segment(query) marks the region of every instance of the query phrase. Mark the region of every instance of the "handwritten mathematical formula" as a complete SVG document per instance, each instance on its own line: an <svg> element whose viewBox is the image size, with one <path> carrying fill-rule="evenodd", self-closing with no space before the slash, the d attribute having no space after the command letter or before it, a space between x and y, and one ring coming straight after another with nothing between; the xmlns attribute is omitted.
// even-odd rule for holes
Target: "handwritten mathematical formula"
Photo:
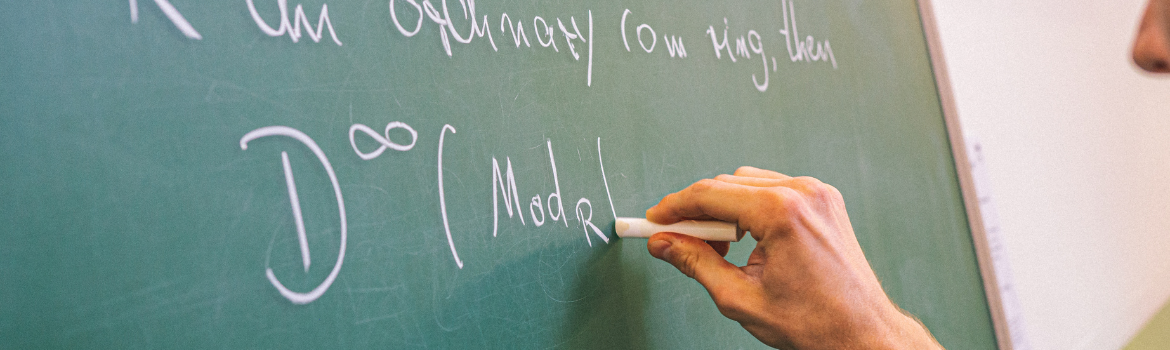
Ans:
<svg viewBox="0 0 1170 350"><path fill-rule="evenodd" d="M344 263L348 229L345 202L340 183L328 157L313 138L298 130L287 126L267 126L250 131L240 139L240 148L245 151L253 140L270 137L286 137L294 139L311 151L325 170L334 191L340 224L340 250L333 268L327 278L311 291L304 293L292 291L281 283L271 268L266 269L267 278L280 294L295 304L307 304L317 299L327 291L339 273ZM527 213L534 227L560 223L567 228L575 227L583 232L587 244L593 247L595 238L602 244L608 244L611 238L594 223L593 201L583 197L574 201L568 200L572 213L566 211L566 199L562 195L552 139L546 139L549 165L555 190L547 194L538 193L532 196L527 206ZM353 124L349 130L349 140L354 153L361 159L367 161L375 160L388 150L403 152L411 151L417 143L419 133L406 123L396 121L387 124L381 133L364 124ZM518 219L521 225L528 225L523 204L510 157L505 156L503 169L499 158L491 158L492 168L491 183L493 202L493 217L492 236L497 237L502 206L509 219ZM461 270L465 263L460 257L448 222L447 201L444 184L444 152L448 137L457 133L457 129L449 124L443 126L438 134L437 173L437 191L444 230L453 260ZM282 150L281 157L286 184L305 273L309 271L311 258L297 186L287 152ZM600 136L597 140L598 164L598 176L602 178L610 211L615 219L616 214L605 173L601 147L602 143ZM409 142L397 142L391 138L391 130L402 129L410 134ZM359 148L357 140L360 136L376 142L379 146L372 150Z"/></svg>
<svg viewBox="0 0 1170 350"><path fill-rule="evenodd" d="M638 13L629 9L614 13L600 13L591 9L569 13L555 13L521 17L504 12L486 14L478 11L475 0L389 0L383 13L392 34L412 40L426 28L439 31L435 44L448 57L464 54L498 54L506 50L517 52L542 50L563 56L565 64L580 64L585 66L584 84L592 88L595 59L622 59L596 56L594 50L598 40L617 47L620 55L657 55L669 60L687 60L699 55L710 55L716 64L741 65L754 71L742 79L761 93L766 92L782 63L820 64L831 72L839 67L830 40L800 32L795 0L780 0L781 22L766 24L778 29L761 31L727 19L695 28L694 32L670 32L658 30ZM601 137L597 139L598 173L608 198L563 198L558 175L554 140L546 139L548 163L552 176L553 190L549 193L523 193L517 184L511 157L491 158L491 185L493 201L492 237L497 236L502 214L524 226L562 225L584 235L586 245L608 244L611 238L595 224L595 208L608 204L610 214L617 217L604 168ZM261 33L272 38L287 37L291 44L346 45L346 33L337 31L327 3L311 8L298 3L290 7L289 0L243 0L239 13L246 9L248 18L243 19ZM338 207L340 251L329 275L309 292L294 291L286 287L271 268L266 268L266 277L282 296L295 304L308 304L320 298L335 281L345 261L348 226L342 187L326 154L309 135L288 126L268 126L249 131L239 141L243 151L257 139L276 137L292 138L312 152L329 177ZM409 152L416 146L420 133L406 123L395 121L377 129L363 124L352 124L348 131L348 138L354 154L363 161L374 161L387 152ZM430 131L438 135L437 172L437 192L445 237L454 263L461 270L464 266L449 223L443 171L444 147L458 132L454 125L444 125L440 130ZM311 256L296 181L287 152L281 152L281 159L304 271L309 272ZM189 40L205 40L198 30L199 22L188 21L169 0L153 0L154 4L171 24ZM129 0L131 24L141 23L138 0ZM358 138L374 141L378 146L372 149L359 147ZM766 42L783 42L783 48L765 46ZM616 23L616 27L594 28L599 23ZM597 21L595 17L603 17L614 21ZM404 130L410 139L402 139Z"/></svg>
<svg viewBox="0 0 1170 350"><path fill-rule="evenodd" d="M490 50L497 53L511 44L515 50L548 50L565 55L587 67L584 79L586 86L593 86L594 40L611 40L594 34L619 32L622 46L629 54L658 54L673 59L687 59L697 52L687 50L686 42L704 42L709 36L712 52L717 61L727 60L731 64L758 59L763 70L750 75L750 82L760 92L766 92L770 84L770 75L780 69L777 57L769 54L765 47L765 35L775 34L776 38L783 41L789 62L824 63L836 71L838 64L829 40L799 33L795 0L780 0L782 23L770 24L782 28L775 31L744 30L726 19L695 32L697 39L686 39L685 33L658 33L650 23L642 23L635 12L628 9L611 15L620 19L618 28L594 29L594 10L586 10L580 13L518 18L504 12L490 15L478 13L475 0L388 0L387 19L402 37L413 38L427 26L439 30L439 44L449 58L456 54L455 44L467 45L486 40L487 44L473 47L469 50ZM288 0L274 0L278 15L265 17L257 8L271 8L273 0L246 0L241 5L246 7L251 20L259 31L270 37L288 37L292 43L299 43L305 35L316 44L328 37L335 46L343 46L344 33L338 33L329 14L329 6L325 2L316 14L316 24L312 20L314 12L297 3L290 11ZM203 40L203 35L167 0L154 0L156 5L178 30L191 40ZM138 0L129 0L131 23L139 23ZM497 35L502 37L499 45L493 37Z"/></svg>

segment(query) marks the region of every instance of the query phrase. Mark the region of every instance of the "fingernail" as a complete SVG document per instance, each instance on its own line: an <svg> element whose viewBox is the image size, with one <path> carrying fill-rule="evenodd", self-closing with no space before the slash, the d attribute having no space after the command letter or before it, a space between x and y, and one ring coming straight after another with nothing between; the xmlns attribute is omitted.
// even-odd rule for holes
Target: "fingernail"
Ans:
<svg viewBox="0 0 1170 350"><path fill-rule="evenodd" d="M671 246L672 243L669 240L663 239L648 242L648 249L651 255L659 259L665 260L665 257L667 252Z"/></svg>

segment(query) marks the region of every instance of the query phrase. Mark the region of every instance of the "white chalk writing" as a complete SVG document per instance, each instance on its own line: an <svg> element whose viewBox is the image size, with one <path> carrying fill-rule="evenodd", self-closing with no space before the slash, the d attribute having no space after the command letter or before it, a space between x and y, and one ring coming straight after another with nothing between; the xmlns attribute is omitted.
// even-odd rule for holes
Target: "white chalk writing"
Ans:
<svg viewBox="0 0 1170 350"><path fill-rule="evenodd" d="M781 21L770 24L781 28L774 32L750 29L737 36L729 34L732 24L724 17L722 31L710 24L705 32L711 39L716 61L727 57L732 63L759 58L764 71L751 74L752 85L760 92L766 92L770 84L770 75L780 69L776 57L766 54L763 33L778 33L787 51L789 62L825 62L837 70L838 64L830 40L807 35L802 38L798 28L798 17L794 0L780 0ZM489 15L477 13L476 0L388 0L389 21L402 37L415 38L429 22L438 32L438 43L447 57L453 57L457 51L454 44L472 44L478 39L485 39L492 52L501 51L495 41ZM528 21L500 11L498 28L500 35L512 39L514 49L540 50L549 49L554 53L566 54L573 62L584 61L586 87L592 87L594 63L594 15L591 8L575 15L550 17L535 15ZM301 3L289 10L288 0L277 0L278 22L266 21L254 2L263 0L245 0L249 15L261 32L272 37L286 36L295 44L305 36L318 43L327 35L338 46L344 46L334 27L328 4L322 3L315 26ZM685 59L690 57L683 34L661 31L649 23L629 23L634 13L628 8L620 13L619 30L623 46L627 52L661 55L669 59ZM202 37L168 0L153 0L159 8L179 31L191 39L201 41ZM138 0L129 0L131 23L137 23L139 19ZM452 11L450 1L459 1L459 6ZM532 35L538 45L532 44Z"/></svg>
<svg viewBox="0 0 1170 350"><path fill-rule="evenodd" d="M248 150L248 143L256 139L271 136L283 136L293 138L308 147L321 163L330 179L336 198L340 220L340 249L336 263L330 273L322 283L307 293L294 292L283 285L277 278L271 268L266 268L266 275L271 284L278 290L280 294L295 304L307 304L319 298L328 290L339 274L345 257L347 238L347 222L344 202L340 186L333 168L327 157L315 141L301 131L285 126L270 126L257 129L247 133L240 139L240 147L244 150ZM309 249L304 229L303 219L290 164L286 152L282 152L282 162L286 177L286 181L295 221L304 266L307 273L309 266Z"/></svg>
<svg viewBox="0 0 1170 350"><path fill-rule="evenodd" d="M436 56L454 57L465 52L503 54L520 52L555 57L565 64L585 64L585 86L592 87L595 40L594 33L593 11L588 9L573 14L517 16L500 11L498 26L490 25L494 15L478 14L475 0L388 0L389 22L405 40L416 40L424 30L433 31L425 35ZM618 29L606 24L611 41L601 43L617 49L620 56L666 59L675 64L690 63L733 65L748 62L752 87L763 94L773 85L771 75L779 70L780 62L766 49L784 42L789 62L821 63L816 69L838 68L838 62L828 39L799 34L795 0L780 0L782 20L775 23L750 23L722 18L723 26L710 25L702 32L697 28L679 33L668 27L674 23L654 23L628 9L621 11ZM511 155L490 156L490 179L492 214L491 237L498 237L518 220L525 229L560 230L562 225L575 238L584 233L585 243L592 248L595 238L608 245L610 238L595 222L605 222L595 213L605 213L602 207L608 202L613 218L617 216L609 186L599 137L596 141L598 166L607 201L575 196L576 181L560 182L553 139L545 137L550 179L520 173L523 181L551 180L551 189L528 191L517 183L517 169L523 172L534 167L514 167ZM347 230L345 208L338 179L326 155L310 137L295 129L283 126L270 126L249 131L240 141L241 148L247 150L249 141L270 136L282 136L294 139L312 151L326 171L336 196L340 222L340 252L332 271L324 281L307 293L294 292L283 285L272 268L266 268L267 279L283 297L296 304L306 304L320 298L335 280L344 262ZM265 12L270 19L266 21L254 1L273 3L263 0L245 0L249 16L261 33L271 37L287 36L295 44L305 36L317 43L327 34L337 46L342 46L326 3L321 5L315 26L300 3L290 11L287 0L277 0L278 22L271 12ZM352 123L348 131L349 143L357 158L371 163L388 152L395 155L412 150L419 141L419 132L405 122L392 121L379 130L364 124ZM438 133L436 168L437 193L444 235L456 266L461 270L466 264L459 254L456 238L486 233L486 217L481 230L452 230L450 218L447 203L447 190L444 185L444 152L447 146L458 147L462 144L446 136L456 134L455 126L445 123ZM311 264L310 247L293 167L287 152L281 152L281 162L304 271L308 274ZM194 39L202 38L167 0L154 0L157 6L185 36ZM712 51L700 50L688 52L683 38L687 35L696 35L702 43L711 38ZM139 20L137 0L130 0L132 24ZM497 28L502 38L503 51L495 42L493 36ZM622 46L617 46L615 28L620 32ZM521 198L529 198L527 216ZM569 203L574 215L568 215L564 203ZM741 77L746 91L748 72ZM512 38L513 47L507 47L507 38ZM499 217L504 213L508 214L502 224ZM578 160L583 161L578 147ZM428 234L439 234L436 229Z"/></svg>
<svg viewBox="0 0 1170 350"><path fill-rule="evenodd" d="M194 40L201 40L202 37L194 28L170 2L166 0L155 0L156 4L172 23L177 28L187 37ZM130 13L131 17L131 22L136 24L139 19L139 14L137 0L129 0Z"/></svg>
<svg viewBox="0 0 1170 350"><path fill-rule="evenodd" d="M831 63L835 70L837 67L837 63L832 51L831 43L828 40L816 41L813 36L809 35L802 41L799 36L794 5L795 1L789 0L782 0L781 4L784 21L784 28L778 31L784 38L788 51L789 57L792 62L802 61L807 62L826 61ZM789 30L791 23L791 33Z"/></svg>
<svg viewBox="0 0 1170 350"><path fill-rule="evenodd" d="M323 34L323 29L328 28L331 39L339 46L343 46L333 27L329 17L327 4L323 3L315 32L300 3L295 7L293 20L290 22L287 9L287 0L278 0L278 6L280 14L280 23L276 29L272 28L260 15L256 9L253 0L245 0L252 18L260 29L266 34L273 37L288 35L295 44L302 36L301 29L302 23L305 27L306 34L315 42L319 42Z"/></svg>

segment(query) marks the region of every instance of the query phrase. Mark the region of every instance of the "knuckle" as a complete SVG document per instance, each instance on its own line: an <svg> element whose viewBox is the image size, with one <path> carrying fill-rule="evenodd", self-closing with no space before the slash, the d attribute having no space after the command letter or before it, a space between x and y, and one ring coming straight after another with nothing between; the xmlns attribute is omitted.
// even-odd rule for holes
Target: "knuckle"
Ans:
<svg viewBox="0 0 1170 350"><path fill-rule="evenodd" d="M824 202L831 202L839 200L842 197L838 189L813 177L803 176L801 177L793 178L794 186L800 191L812 199Z"/></svg>
<svg viewBox="0 0 1170 350"><path fill-rule="evenodd" d="M698 258L696 254L688 253L683 253L678 257L675 265L683 274L691 278L695 278L695 267L698 262Z"/></svg>
<svg viewBox="0 0 1170 350"><path fill-rule="evenodd" d="M767 217L774 213L781 211L784 205L783 200L780 195L776 193L778 190L771 190L767 191L761 191L754 199L755 203L752 207L758 211L759 216L763 216Z"/></svg>
<svg viewBox="0 0 1170 350"><path fill-rule="evenodd" d="M691 198L704 195L712 190L720 181L713 179L704 179L695 183L690 186L684 191L687 197Z"/></svg>
<svg viewBox="0 0 1170 350"><path fill-rule="evenodd" d="M714 178L715 180L727 182L735 179L735 176L727 174L722 174L718 175Z"/></svg>
<svg viewBox="0 0 1170 350"><path fill-rule="evenodd" d="M825 204L830 204L838 202L843 202L842 196L836 188L827 184L822 184L817 186L811 191L811 195L820 203Z"/></svg>
<svg viewBox="0 0 1170 350"><path fill-rule="evenodd" d="M770 188L768 191L763 191L760 197L761 202L759 207L768 212L774 213L788 211L800 206L803 201L800 193L793 189L785 187Z"/></svg>
<svg viewBox="0 0 1170 350"><path fill-rule="evenodd" d="M824 186L826 192L830 199L837 201L843 201L843 196L841 192L836 187L826 184Z"/></svg>
<svg viewBox="0 0 1170 350"><path fill-rule="evenodd" d="M693 184L691 187L694 191L699 192L704 192L709 190L716 186L719 181L714 179L702 179Z"/></svg>
<svg viewBox="0 0 1170 350"><path fill-rule="evenodd" d="M676 202L679 198L681 194L677 192L673 193L671 193L665 196L660 202L661 205L670 204Z"/></svg>
<svg viewBox="0 0 1170 350"><path fill-rule="evenodd" d="M774 230L785 232L789 230L794 223L800 221L799 218L807 214L808 208L807 202L805 198L799 191L786 187L777 187L762 192L756 207L759 211L757 215L763 218L767 218L763 223Z"/></svg>
<svg viewBox="0 0 1170 350"><path fill-rule="evenodd" d="M680 212L684 206L685 194L675 192L667 195L660 200L658 204L646 210L647 217L653 216L659 218L679 216Z"/></svg>
<svg viewBox="0 0 1170 350"><path fill-rule="evenodd" d="M648 213L651 209L663 210L672 211L678 202L679 198L679 193L672 193L663 197L656 206L647 210Z"/></svg>
<svg viewBox="0 0 1170 350"><path fill-rule="evenodd" d="M807 176L793 177L791 181L798 187L806 189L813 189L825 184L819 180L813 177Z"/></svg>

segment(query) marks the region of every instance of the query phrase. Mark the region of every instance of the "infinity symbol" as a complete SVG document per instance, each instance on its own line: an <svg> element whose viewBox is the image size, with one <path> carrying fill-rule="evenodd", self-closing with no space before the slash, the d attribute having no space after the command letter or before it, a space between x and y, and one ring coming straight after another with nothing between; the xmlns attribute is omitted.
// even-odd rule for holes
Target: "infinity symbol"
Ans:
<svg viewBox="0 0 1170 350"><path fill-rule="evenodd" d="M407 151L412 149L417 141L418 135L417 131L405 123L396 121L388 124L385 129L384 135L379 135L371 128L362 124L356 124L352 125L349 131L349 137L353 150L364 160L370 160L378 157L388 148L399 151ZM355 139L356 131L360 131L366 134L382 145L374 151L369 153L365 153L360 150L356 144ZM390 131L396 128L400 128L408 131L411 135L411 142L407 145L398 144L390 140Z"/></svg>

